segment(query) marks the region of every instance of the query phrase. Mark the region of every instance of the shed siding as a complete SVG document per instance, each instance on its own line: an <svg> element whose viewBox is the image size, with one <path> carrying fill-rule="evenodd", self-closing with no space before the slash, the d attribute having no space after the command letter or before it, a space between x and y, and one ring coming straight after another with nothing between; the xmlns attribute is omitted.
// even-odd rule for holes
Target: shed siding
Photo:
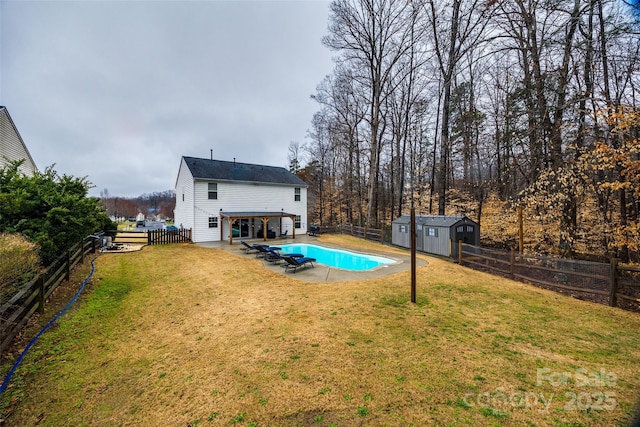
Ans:
<svg viewBox="0 0 640 427"><path fill-rule="evenodd" d="M410 235L409 224L392 223L392 240L393 244L404 247L409 248L410 246ZM401 226L403 226L406 231L401 231Z"/></svg>
<svg viewBox="0 0 640 427"><path fill-rule="evenodd" d="M480 230L478 224L466 217L430 216L418 216L416 219L416 249L425 252L445 256L456 257L458 252L457 240L462 238L467 240L468 243L476 245L480 244ZM400 226L403 225L409 228L409 218L406 216L401 216L392 223L392 243L401 247L410 248L410 242L409 233L404 234L399 232ZM465 233L460 234L455 231L458 226L464 226ZM428 235L431 228L436 230L437 236ZM467 232L467 226L474 228L472 233Z"/></svg>
<svg viewBox="0 0 640 427"><path fill-rule="evenodd" d="M26 147L5 108L0 108L0 169L8 163L5 157L10 161L21 160L25 160L18 170L28 176L33 176L36 170L36 167Z"/></svg>
<svg viewBox="0 0 640 427"><path fill-rule="evenodd" d="M424 225L423 230L424 241L422 250L425 252L446 256L450 256L450 248L449 227L440 227L428 226ZM437 236L429 236L429 228L433 228L437 231Z"/></svg>

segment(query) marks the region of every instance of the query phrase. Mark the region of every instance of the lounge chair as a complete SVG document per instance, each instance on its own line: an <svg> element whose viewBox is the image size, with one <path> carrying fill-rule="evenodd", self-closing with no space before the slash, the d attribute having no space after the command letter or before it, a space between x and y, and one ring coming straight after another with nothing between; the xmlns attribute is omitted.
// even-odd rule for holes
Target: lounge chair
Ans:
<svg viewBox="0 0 640 427"><path fill-rule="evenodd" d="M286 260L285 262L284 256L292 257L297 258L301 258L305 256L302 254L298 254L294 253L290 254L289 253L285 254L281 254L273 247L269 247L269 248L266 254L265 252L264 259L267 261L275 264L282 261L284 267L286 264Z"/></svg>
<svg viewBox="0 0 640 427"><path fill-rule="evenodd" d="M256 257L264 257L270 250L277 251L281 249L282 248L261 244L257 244L253 246L257 249Z"/></svg>
<svg viewBox="0 0 640 427"><path fill-rule="evenodd" d="M258 246L263 246L265 245L258 244L250 245L244 241L241 241L242 245L244 246L243 251L248 254L251 253L259 253Z"/></svg>
<svg viewBox="0 0 640 427"><path fill-rule="evenodd" d="M313 262L317 261L315 258L303 257L298 258L287 255L282 256L286 263L285 270L286 273L289 269L293 269L294 274L297 269L302 267L308 264L314 267Z"/></svg>

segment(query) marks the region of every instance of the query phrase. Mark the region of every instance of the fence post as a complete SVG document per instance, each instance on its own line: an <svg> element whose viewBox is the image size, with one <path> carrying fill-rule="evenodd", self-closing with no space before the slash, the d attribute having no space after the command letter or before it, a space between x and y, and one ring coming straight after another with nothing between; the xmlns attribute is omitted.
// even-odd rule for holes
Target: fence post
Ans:
<svg viewBox="0 0 640 427"><path fill-rule="evenodd" d="M69 249L67 250L66 265L66 270L65 279L66 281L70 280L71 264L71 250Z"/></svg>
<svg viewBox="0 0 640 427"><path fill-rule="evenodd" d="M512 279L514 276L514 272L515 256L515 252L512 248L510 255L510 270L509 272Z"/></svg>
<svg viewBox="0 0 640 427"><path fill-rule="evenodd" d="M384 228L384 224L380 230L380 242L383 246L384 244L384 233L385 229Z"/></svg>
<svg viewBox="0 0 640 427"><path fill-rule="evenodd" d="M464 241L460 240L458 242L458 262L461 266L462 265L463 253L462 255L463 246L463 242Z"/></svg>
<svg viewBox="0 0 640 427"><path fill-rule="evenodd" d="M85 258L84 243L85 243L84 239L81 239L80 243L81 259L81 263L84 264Z"/></svg>
<svg viewBox="0 0 640 427"><path fill-rule="evenodd" d="M611 286L609 304L610 306L615 307L617 306L617 270L618 258L611 258L610 262L611 268L610 275L611 273Z"/></svg>
<svg viewBox="0 0 640 427"><path fill-rule="evenodd" d="M365 225L364 228L363 232L363 236L364 240L367 240L367 225Z"/></svg>
<svg viewBox="0 0 640 427"><path fill-rule="evenodd" d="M45 284L44 278L44 274L41 274L38 279L38 285L39 293L38 297L39 301L38 306L38 311L40 314L44 313L45 299L45 293L44 282Z"/></svg>

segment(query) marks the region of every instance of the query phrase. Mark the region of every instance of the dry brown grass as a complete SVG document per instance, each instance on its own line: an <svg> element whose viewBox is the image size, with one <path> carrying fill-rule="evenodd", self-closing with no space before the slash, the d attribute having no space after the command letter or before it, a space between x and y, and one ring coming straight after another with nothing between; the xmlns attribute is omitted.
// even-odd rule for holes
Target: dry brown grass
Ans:
<svg viewBox="0 0 640 427"><path fill-rule="evenodd" d="M50 333L46 334L23 363L15 382L3 397L11 425L183 425L339 426L368 425L624 425L633 410L640 380L637 374L640 357L640 316L577 300L433 259L418 271L418 305L409 303L409 271L374 280L336 283L307 283L269 270L253 257L189 245L144 248L142 252L104 255L98 259L96 276L86 298ZM586 386L577 382L577 372L602 373L615 373L617 382ZM324 241L347 246L394 251L379 245L341 236L322 236ZM538 368L573 374L567 384L538 383ZM613 392L616 407L611 410L594 408L599 393ZM584 399L587 393L592 401L589 410L571 410L571 392ZM532 398L554 397L549 406ZM528 407L518 402L517 395L529 398ZM514 399L505 404L499 393Z"/></svg>

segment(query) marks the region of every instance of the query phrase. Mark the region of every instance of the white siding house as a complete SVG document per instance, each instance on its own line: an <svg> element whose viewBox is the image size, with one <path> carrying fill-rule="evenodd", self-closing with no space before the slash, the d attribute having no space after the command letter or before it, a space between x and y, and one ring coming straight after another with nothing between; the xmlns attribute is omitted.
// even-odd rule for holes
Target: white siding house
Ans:
<svg viewBox="0 0 640 427"><path fill-rule="evenodd" d="M176 202L174 213L175 226L192 229L192 241L197 242L228 240L247 238L271 238L283 235L291 236L307 233L307 184L284 168L278 167L187 157L182 157L175 186Z"/></svg>
<svg viewBox="0 0 640 427"><path fill-rule="evenodd" d="M10 162L18 160L24 160L19 170L27 176L33 176L37 169L34 162L15 125L12 120L6 107L0 106L0 168L3 168Z"/></svg>

